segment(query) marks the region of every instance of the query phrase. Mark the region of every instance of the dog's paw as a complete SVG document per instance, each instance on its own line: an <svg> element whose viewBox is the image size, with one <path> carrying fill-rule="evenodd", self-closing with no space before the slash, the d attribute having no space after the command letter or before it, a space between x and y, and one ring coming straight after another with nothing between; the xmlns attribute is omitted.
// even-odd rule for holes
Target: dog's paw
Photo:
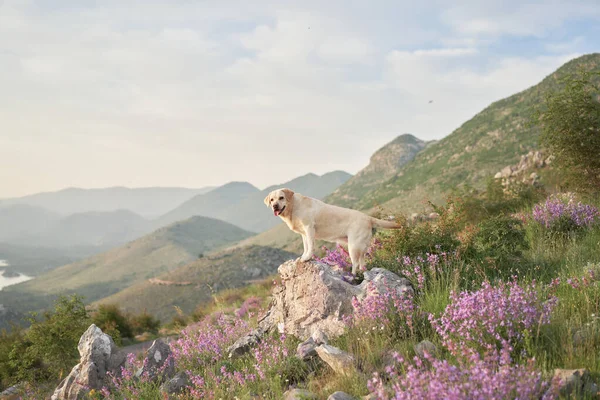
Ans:
<svg viewBox="0 0 600 400"><path fill-rule="evenodd" d="M302 262L306 262L312 259L313 257L313 255L302 255L304 256L300 257L300 261Z"/></svg>

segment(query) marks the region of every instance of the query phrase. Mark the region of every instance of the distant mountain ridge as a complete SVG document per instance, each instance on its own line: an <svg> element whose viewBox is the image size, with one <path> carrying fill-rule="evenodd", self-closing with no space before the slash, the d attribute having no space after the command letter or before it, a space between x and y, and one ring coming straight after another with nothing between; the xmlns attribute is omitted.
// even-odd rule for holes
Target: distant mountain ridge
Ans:
<svg viewBox="0 0 600 400"><path fill-rule="evenodd" d="M195 189L176 187L155 187L141 188L111 187L109 188L88 189L78 188L69 188L57 191L40 193L16 198L0 199L0 208L16 204L24 204L43 208L58 214L66 215L89 212L106 212L127 209L146 218L154 218L167 212L194 196L198 194L207 193L215 187L207 187Z"/></svg>
<svg viewBox="0 0 600 400"><path fill-rule="evenodd" d="M286 187L311 197L322 198L333 191L340 185L347 181L352 175L342 171L334 171L320 176L310 173L287 182L271 186L265 189L261 190L246 182L231 182L208 193L196 196L175 209L156 220L157 225L162 225L194 215L201 215L223 220L253 232L262 232L282 222L278 218L273 218L264 205L263 200L268 193L278 187Z"/></svg>

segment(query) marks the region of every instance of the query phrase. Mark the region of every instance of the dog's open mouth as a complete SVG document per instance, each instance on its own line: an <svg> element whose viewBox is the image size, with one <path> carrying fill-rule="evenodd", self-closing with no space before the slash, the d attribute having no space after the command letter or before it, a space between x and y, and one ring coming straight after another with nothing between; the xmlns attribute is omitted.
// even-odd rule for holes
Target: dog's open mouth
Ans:
<svg viewBox="0 0 600 400"><path fill-rule="evenodd" d="M273 211L275 216L280 216L278 215L282 214L286 207L285 205L281 210L276 210L274 209Z"/></svg>

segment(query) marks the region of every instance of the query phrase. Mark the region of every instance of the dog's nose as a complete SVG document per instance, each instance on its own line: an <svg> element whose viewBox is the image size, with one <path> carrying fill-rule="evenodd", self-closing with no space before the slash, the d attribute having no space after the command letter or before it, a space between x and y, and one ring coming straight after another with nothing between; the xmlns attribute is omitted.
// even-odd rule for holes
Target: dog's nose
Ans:
<svg viewBox="0 0 600 400"><path fill-rule="evenodd" d="M274 204L273 207L274 210L277 210L279 208L278 204Z"/></svg>

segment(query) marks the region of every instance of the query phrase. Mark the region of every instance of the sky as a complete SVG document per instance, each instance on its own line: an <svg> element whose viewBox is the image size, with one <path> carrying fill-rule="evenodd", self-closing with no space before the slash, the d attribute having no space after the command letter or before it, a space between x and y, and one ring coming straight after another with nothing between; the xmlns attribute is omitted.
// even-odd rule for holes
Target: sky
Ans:
<svg viewBox="0 0 600 400"><path fill-rule="evenodd" d="M244 180L262 188L311 172L321 174L337 169L354 173L366 166L372 153L402 133L411 133L424 140L443 138L492 102L533 86L565 62L583 54L600 51L600 2L596 1L457 1L349 0L305 1L163 0L0 0L0 199L69 187L150 186L200 187Z"/></svg>

